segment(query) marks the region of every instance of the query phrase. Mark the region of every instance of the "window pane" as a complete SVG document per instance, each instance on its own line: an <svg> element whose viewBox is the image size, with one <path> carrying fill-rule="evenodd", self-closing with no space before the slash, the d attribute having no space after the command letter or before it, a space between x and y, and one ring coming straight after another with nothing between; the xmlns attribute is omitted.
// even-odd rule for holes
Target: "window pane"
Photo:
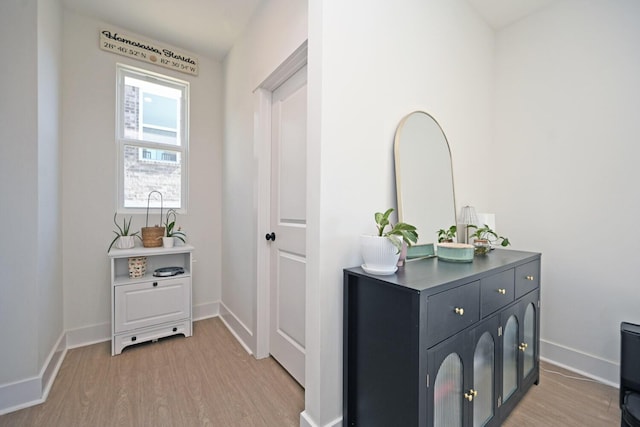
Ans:
<svg viewBox="0 0 640 427"><path fill-rule="evenodd" d="M124 99L123 136L126 138L175 145L181 145L180 136L181 113L180 108L182 95L182 91L174 88L134 78L129 76L125 76Z"/></svg>
<svg viewBox="0 0 640 427"><path fill-rule="evenodd" d="M148 195L152 191L159 191L163 196L163 204L165 208L181 208L182 157L180 152L165 149L159 150L149 149L125 144L124 151L124 208L146 207ZM159 201L152 200L150 204L153 207L159 207Z"/></svg>

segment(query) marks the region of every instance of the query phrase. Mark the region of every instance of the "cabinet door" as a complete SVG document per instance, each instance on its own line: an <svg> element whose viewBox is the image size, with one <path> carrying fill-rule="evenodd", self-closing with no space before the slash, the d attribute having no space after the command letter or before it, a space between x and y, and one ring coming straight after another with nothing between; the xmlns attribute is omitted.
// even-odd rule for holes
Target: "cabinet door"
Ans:
<svg viewBox="0 0 640 427"><path fill-rule="evenodd" d="M158 325L167 322L190 318L191 314L191 283L189 277L174 279L168 279L117 286L114 289L114 332L119 333L144 327Z"/></svg>
<svg viewBox="0 0 640 427"><path fill-rule="evenodd" d="M539 297L539 292L537 291L526 296L519 305L520 307L520 314L523 320L521 334L522 338L519 346L519 350L522 354L522 367L521 376L523 384L528 384L532 382L537 382L539 361L538 339L539 333L539 309L538 305Z"/></svg>
<svg viewBox="0 0 640 427"><path fill-rule="evenodd" d="M539 356L538 341L539 333L538 290L528 294L515 305L504 311L501 315L502 337L502 382L501 397L503 410L509 412L515 405L518 399L511 399L514 395L523 393L532 383L537 382L539 373Z"/></svg>
<svg viewBox="0 0 640 427"><path fill-rule="evenodd" d="M496 372L499 366L498 361L500 356L497 352L499 341L498 331L499 325L499 316L494 316L475 328L470 333L473 362L473 373L471 381L471 387L468 393L473 396L470 419L472 427L479 427L499 424L499 420L496 416L498 406L496 381Z"/></svg>
<svg viewBox="0 0 640 427"><path fill-rule="evenodd" d="M518 349L520 337L519 331L520 317L516 306L503 312L502 317L502 369L501 400L503 404L507 402L512 395L516 392L518 385L518 366L519 356Z"/></svg>
<svg viewBox="0 0 640 427"><path fill-rule="evenodd" d="M467 417L467 402L464 398L464 391L467 386L463 379L469 376L470 367L465 362L465 342L466 334L459 334L447 340L427 352L429 378L428 387L428 425L440 427L462 427L464 421Z"/></svg>

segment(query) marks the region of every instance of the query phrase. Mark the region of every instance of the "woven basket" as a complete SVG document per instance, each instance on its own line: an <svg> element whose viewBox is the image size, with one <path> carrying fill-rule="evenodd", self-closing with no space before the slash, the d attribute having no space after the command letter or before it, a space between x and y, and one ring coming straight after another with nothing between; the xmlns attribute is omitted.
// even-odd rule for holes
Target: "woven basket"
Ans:
<svg viewBox="0 0 640 427"><path fill-rule="evenodd" d="M150 199L152 194L156 193L160 195L161 208L160 209L160 223L162 223L163 200L162 195L159 191L154 190L149 193L148 198L146 216L146 226L141 228L142 239L144 247L159 247L163 246L162 238L165 232L165 227L156 226L150 227L148 225Z"/></svg>
<svg viewBox="0 0 640 427"><path fill-rule="evenodd" d="M142 227L142 241L144 247L161 247L163 244L162 238L165 232L165 227L153 226L155 227Z"/></svg>

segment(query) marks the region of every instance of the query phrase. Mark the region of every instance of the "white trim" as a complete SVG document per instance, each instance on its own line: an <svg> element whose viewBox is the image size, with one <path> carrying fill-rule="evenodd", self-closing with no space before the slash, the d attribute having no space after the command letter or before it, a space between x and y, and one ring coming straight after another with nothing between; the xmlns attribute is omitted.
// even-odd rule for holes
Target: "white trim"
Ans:
<svg viewBox="0 0 640 427"><path fill-rule="evenodd" d="M15 382L0 385L0 415L15 411L39 404L45 401L56 377L60 367L66 355L65 337L65 333L61 334L49 355L38 376Z"/></svg>
<svg viewBox="0 0 640 427"><path fill-rule="evenodd" d="M545 340L541 340L540 345L540 358L542 360L595 380L602 383L613 387L618 388L620 375L619 363L607 360L555 343Z"/></svg>
<svg viewBox="0 0 640 427"><path fill-rule="evenodd" d="M257 190L257 227L258 233L257 238L256 283L257 287L256 294L256 358L261 359L269 356L270 347L269 339L270 264L270 247L264 237L270 231L271 223L270 213L271 169L271 114L272 92L263 88L258 88L254 93L255 126L254 153L259 162L255 176L255 183Z"/></svg>
<svg viewBox="0 0 640 427"><path fill-rule="evenodd" d="M220 310L220 301L216 301L194 306L192 307L193 317L193 321L203 320L205 319L219 316Z"/></svg>
<svg viewBox="0 0 640 427"><path fill-rule="evenodd" d="M222 302L220 302L220 314L219 316L222 322L247 352L249 354L254 354L251 347L248 343L252 343L254 338L253 334L231 310Z"/></svg>
<svg viewBox="0 0 640 427"><path fill-rule="evenodd" d="M303 67L307 64L308 48L306 41L298 48L254 90L254 153L258 166L254 175L254 188L256 188L257 226L256 296L255 309L256 317L255 358L269 357L269 316L270 250L264 237L268 233L271 226L270 220L271 188L271 112L272 92Z"/></svg>
<svg viewBox="0 0 640 427"><path fill-rule="evenodd" d="M306 411L303 411L300 415L300 427L320 427L320 424L316 423ZM324 427L340 427L343 420L341 416L323 426Z"/></svg>
<svg viewBox="0 0 640 427"><path fill-rule="evenodd" d="M74 329L66 330L66 343L67 349L72 349L111 340L111 327L110 323L101 323L103 324L92 325Z"/></svg>
<svg viewBox="0 0 640 427"><path fill-rule="evenodd" d="M299 70L307 64L308 60L308 41L306 41L302 44L269 75L255 90L260 89L265 89L272 92Z"/></svg>
<svg viewBox="0 0 640 427"><path fill-rule="evenodd" d="M181 181L180 185L181 189L180 207L175 209L180 213L186 213L188 209L189 183L190 90L190 82L117 62L116 67L116 103L115 107L116 113L116 152L117 165L116 169L118 173L116 179L116 212L123 214L129 214L146 213L146 203L142 206L124 207L124 152L125 146L131 146L141 148L161 149L180 153ZM125 77L130 77L135 79L169 87L180 92L181 96L179 104L179 118L177 128L178 145L146 141L139 139L127 139L124 134L124 110L123 103L125 99L124 88Z"/></svg>

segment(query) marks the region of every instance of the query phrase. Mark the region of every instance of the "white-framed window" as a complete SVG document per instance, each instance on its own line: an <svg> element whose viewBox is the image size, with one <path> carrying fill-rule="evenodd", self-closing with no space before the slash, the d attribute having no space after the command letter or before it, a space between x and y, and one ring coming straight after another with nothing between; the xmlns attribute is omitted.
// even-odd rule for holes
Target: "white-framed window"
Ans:
<svg viewBox="0 0 640 427"><path fill-rule="evenodd" d="M146 209L148 197L151 191L159 191L163 196L163 204L165 208L173 208L185 211L187 206L188 182L188 130L189 82L117 63L117 78L116 137L118 156L118 211L141 212ZM150 207L160 207L160 201L158 197L151 197Z"/></svg>

